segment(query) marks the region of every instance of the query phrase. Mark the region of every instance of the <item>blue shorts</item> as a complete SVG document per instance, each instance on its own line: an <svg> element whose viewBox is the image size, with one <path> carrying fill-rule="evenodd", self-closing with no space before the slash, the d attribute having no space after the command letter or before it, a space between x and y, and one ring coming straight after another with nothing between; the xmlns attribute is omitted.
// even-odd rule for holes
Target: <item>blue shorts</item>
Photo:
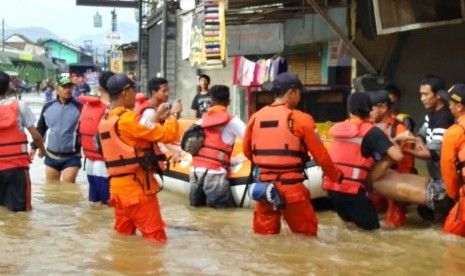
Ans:
<svg viewBox="0 0 465 276"><path fill-rule="evenodd" d="M108 204L109 196L109 179L106 177L87 175L87 177L89 184L89 201L94 202L100 202L103 204Z"/></svg>
<svg viewBox="0 0 465 276"><path fill-rule="evenodd" d="M72 167L76 167L81 168L81 157L79 156L73 156L61 159L58 159L52 158L47 155L45 157L44 163L45 165L53 168L58 171L62 171L67 168Z"/></svg>

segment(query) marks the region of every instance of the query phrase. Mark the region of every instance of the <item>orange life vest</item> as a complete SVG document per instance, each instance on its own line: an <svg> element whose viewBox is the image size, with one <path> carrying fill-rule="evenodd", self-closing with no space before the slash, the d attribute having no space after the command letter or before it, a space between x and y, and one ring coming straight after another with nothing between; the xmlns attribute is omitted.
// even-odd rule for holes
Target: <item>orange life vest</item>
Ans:
<svg viewBox="0 0 465 276"><path fill-rule="evenodd" d="M143 187L145 191L151 191L149 178L152 173L157 172L161 176L165 167L164 162L166 158L159 150L157 143L153 143L147 142L147 147L136 148L129 145L122 141L118 134L117 124L120 117L126 110L118 114L104 118L99 125L98 130L104 159L109 176L114 177L125 176L131 174L135 174L137 170L144 170L146 174L146 187Z"/></svg>
<svg viewBox="0 0 465 276"><path fill-rule="evenodd" d="M463 186L465 182L465 144L459 151L456 158L455 162L457 173L458 178L460 186ZM465 123L464 122L460 123L456 123L463 128L463 129L465 133Z"/></svg>
<svg viewBox="0 0 465 276"><path fill-rule="evenodd" d="M205 132L205 137L202 146L197 154L193 156L192 166L197 167L201 167L209 169L214 169L216 170L222 167L229 169L231 154L234 145L229 145L223 142L222 137L222 132L227 123L234 117L225 111L219 112L210 112L202 114L202 123L201 125Z"/></svg>
<svg viewBox="0 0 465 276"><path fill-rule="evenodd" d="M10 105L0 105L0 170L3 170L12 168L27 167L31 162L27 150L27 136L19 129L17 119L19 115L19 107L17 101L13 101Z"/></svg>
<svg viewBox="0 0 465 276"><path fill-rule="evenodd" d="M309 160L308 151L300 138L293 134L293 121L291 117L293 111L286 105L277 105L273 106L267 106L261 109L255 116L255 121L253 122L251 139L252 143L252 162L260 167L260 181L274 181L278 180L285 184L296 184L302 182L305 178L303 174L305 162Z"/></svg>
<svg viewBox="0 0 465 276"><path fill-rule="evenodd" d="M135 109L137 109L140 104L144 103L147 99L147 98L144 93L140 92L137 92L136 94L136 98Z"/></svg>
<svg viewBox="0 0 465 276"><path fill-rule="evenodd" d="M366 122L356 122L349 120L335 124L328 132L334 137L329 149L329 154L334 163L340 168L343 173L344 177L341 183L337 183L330 180L328 177L324 176L323 181L323 189L350 194L357 194L360 188L362 188L366 181L370 170L374 162L373 158L366 158L362 156L361 145L366 133L374 127L373 124Z"/></svg>
<svg viewBox="0 0 465 276"><path fill-rule="evenodd" d="M400 173L413 173L414 171L414 158L412 155L408 154L404 154L404 157L399 161L394 164L392 168L393 169ZM398 119L394 117L392 117L388 120L387 124L388 128L385 131L385 133L388 137L393 138L397 137L400 133L398 133L398 125L403 123ZM404 147L412 148L411 144Z"/></svg>
<svg viewBox="0 0 465 276"><path fill-rule="evenodd" d="M81 136L81 142L83 150L85 157L94 160L103 160L103 156L98 151L95 143L94 138L97 133L99 124L108 107L107 105L100 101L100 99L96 97L82 95L78 97L81 102L85 103L83 107L81 112L79 128L79 132Z"/></svg>
<svg viewBox="0 0 465 276"><path fill-rule="evenodd" d="M142 114L147 108L153 108L152 105L151 101L146 99L145 96L141 93L137 93L143 95L145 100L141 102L138 106L134 108L134 112L138 114ZM154 142L153 144L154 152L158 154L161 154L161 151L159 147L158 143ZM163 171L164 170L166 169L165 163L164 161L160 161L159 163L160 169L161 167ZM156 108L155 111L156 113Z"/></svg>
<svg viewBox="0 0 465 276"><path fill-rule="evenodd" d="M255 121L252 128L252 154L253 162L260 167L274 169L290 169L302 166L303 162L303 158L308 157L307 151L303 145L300 138L294 135L291 130L293 122L290 118L293 111L283 104L276 106L267 106L261 109L255 116Z"/></svg>
<svg viewBox="0 0 465 276"><path fill-rule="evenodd" d="M137 114L141 114L148 108L152 108L152 104L150 100L145 99L145 100L139 102L135 108L134 107L134 112L139 113Z"/></svg>

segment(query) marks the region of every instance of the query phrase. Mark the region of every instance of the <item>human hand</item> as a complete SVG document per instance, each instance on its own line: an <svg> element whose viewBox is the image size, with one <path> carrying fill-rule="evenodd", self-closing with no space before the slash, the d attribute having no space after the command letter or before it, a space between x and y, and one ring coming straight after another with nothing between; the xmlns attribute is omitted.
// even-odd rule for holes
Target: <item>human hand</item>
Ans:
<svg viewBox="0 0 465 276"><path fill-rule="evenodd" d="M427 149L426 145L422 142L424 141L420 141L416 140L415 145L415 150L422 151Z"/></svg>
<svg viewBox="0 0 465 276"><path fill-rule="evenodd" d="M181 99L176 99L173 103L171 107L171 112L181 113L183 111L183 107L181 101Z"/></svg>
<svg viewBox="0 0 465 276"><path fill-rule="evenodd" d="M158 108L154 119L155 119L156 122L160 122L166 120L170 114L169 105L168 103L162 103Z"/></svg>
<svg viewBox="0 0 465 276"><path fill-rule="evenodd" d="M240 153L234 157L231 158L230 163L231 166L235 166L240 164L248 160L243 153Z"/></svg>
<svg viewBox="0 0 465 276"><path fill-rule="evenodd" d="M396 143L400 145L404 144L405 143L416 143L416 138L410 131L406 131L402 133L401 133L394 138L392 140Z"/></svg>
<svg viewBox="0 0 465 276"><path fill-rule="evenodd" d="M29 151L29 157L32 161L33 160L36 152L36 150L31 148Z"/></svg>
<svg viewBox="0 0 465 276"><path fill-rule="evenodd" d="M39 149L39 152L38 157L42 159L46 154L45 151L44 151L41 149Z"/></svg>
<svg viewBox="0 0 465 276"><path fill-rule="evenodd" d="M173 103L171 107L171 109L170 113L175 116L175 117L179 119L181 113L183 109L182 104L180 99L176 99Z"/></svg>

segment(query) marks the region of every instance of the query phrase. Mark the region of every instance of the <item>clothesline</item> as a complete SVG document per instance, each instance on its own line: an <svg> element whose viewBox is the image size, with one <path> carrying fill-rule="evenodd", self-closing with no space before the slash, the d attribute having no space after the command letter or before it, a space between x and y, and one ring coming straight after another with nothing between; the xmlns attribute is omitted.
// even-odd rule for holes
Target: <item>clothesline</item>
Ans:
<svg viewBox="0 0 465 276"><path fill-rule="evenodd" d="M245 86L254 85L260 85L267 81L273 81L275 77L279 74L283 72L288 72L288 67L287 60L279 54L276 54L273 58L267 59L260 59L254 62L242 56L235 56L234 61L233 84Z"/></svg>

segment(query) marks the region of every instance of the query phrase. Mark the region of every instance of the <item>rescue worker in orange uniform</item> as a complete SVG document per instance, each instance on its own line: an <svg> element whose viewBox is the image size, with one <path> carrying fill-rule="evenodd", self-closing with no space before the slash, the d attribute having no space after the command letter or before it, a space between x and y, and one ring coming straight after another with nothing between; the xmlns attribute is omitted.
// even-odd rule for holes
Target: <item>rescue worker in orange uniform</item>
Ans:
<svg viewBox="0 0 465 276"><path fill-rule="evenodd" d="M409 131L407 127L392 114L391 109L391 104L392 104L388 90L381 90L369 92L372 105L372 109L370 115L371 120L389 137L393 139L399 135ZM388 226L397 227L401 226L405 224L405 204L389 199L387 201L387 207L385 215L385 221ZM413 156L404 153L404 157L398 162L396 162L392 168L400 173L414 173L414 160ZM378 209L377 203L384 205L385 199L376 195L373 195L373 200L377 209ZM402 146L412 148L412 144L406 144Z"/></svg>
<svg viewBox="0 0 465 276"><path fill-rule="evenodd" d="M283 209L275 209L271 203L264 201L257 201L255 206L253 222L253 229L255 233L265 235L278 234L281 228L280 219L282 215L292 231L314 237L317 233L318 224L317 217L311 204L309 190L301 183L305 180L304 166L309 157L309 152L330 179L336 183L342 178L341 172L334 164L318 135L312 116L295 109L300 101L300 96L304 88L297 75L289 72L283 72L273 80L273 88L276 98L272 104L261 109L252 115L247 125L243 143L243 154L259 167L259 180L265 182L273 182L278 193L284 198L285 204Z"/></svg>
<svg viewBox="0 0 465 276"><path fill-rule="evenodd" d="M325 175L323 179L323 189L327 190L339 217L344 221L352 222L357 226L366 230L375 230L380 228L377 213L369 196L369 182L376 180L384 175L394 161L400 161L403 157L402 151L400 147L392 143L383 131L372 124L369 119L372 106L370 98L366 92L354 92L348 97L347 104L350 118L346 121L335 124L329 131L333 138L329 151L331 157L342 171L344 175L343 181L339 183ZM376 160L383 160L378 163L375 167Z"/></svg>
<svg viewBox="0 0 465 276"><path fill-rule="evenodd" d="M198 124L202 126L205 132L205 139L198 153L193 156L192 165L190 169L190 206L202 206L207 205L214 208L221 209L235 206L234 204L229 181L227 177L230 170L231 158L231 153L233 149L236 138L243 139L245 128L245 124L237 117L233 116L226 111L230 103L230 94L229 87L222 85L215 85L210 88L209 93L211 97L211 106L209 110L202 115L202 119L196 122Z"/></svg>
<svg viewBox="0 0 465 276"><path fill-rule="evenodd" d="M449 95L450 99L449 104L450 111L457 120L457 122L448 128L444 134L443 139L443 143L441 151L440 168L447 194L451 198L455 201L455 205L446 217L443 229L444 232L453 234L465 237L465 192L464 188L465 174L465 84L455 84L449 91Z"/></svg>
<svg viewBox="0 0 465 276"><path fill-rule="evenodd" d="M36 119L30 108L22 102L16 100L7 96L10 88L10 76L6 73L0 70L0 173L0 206L3 206L12 211L29 211L32 209L31 204L31 184L29 172L29 165L34 155L28 155L27 148L27 137L24 130L28 130L35 144L39 150L39 158L45 157L45 148L43 142L42 137L34 125Z"/></svg>
<svg viewBox="0 0 465 276"><path fill-rule="evenodd" d="M102 204L107 205L109 197L109 184L107 172L102 154L97 149L95 142L95 136L98 130L98 126L103 116L108 110L110 106L110 101L106 86L107 80L115 74L110 71L102 73L99 78L99 82L98 89L100 93L100 97L81 95L77 99L84 104L81 113L79 127L79 132L81 136L81 142L84 155L86 159L85 166L85 170L89 184L89 200L95 204Z"/></svg>
<svg viewBox="0 0 465 276"><path fill-rule="evenodd" d="M135 107L134 111L137 113L142 115L145 119L153 122L154 120L157 108L162 104L168 103L169 97L169 90L168 81L163 78L153 78L149 80L147 87L149 92L150 98L143 101ZM160 149L163 153L169 151L169 153L174 160L179 160L182 150L178 145L172 144L159 144ZM180 117L180 113L182 110L181 106L180 112L173 114L179 119ZM176 102L181 105L179 98ZM137 100L137 94L136 97Z"/></svg>
<svg viewBox="0 0 465 276"><path fill-rule="evenodd" d="M110 179L110 197L109 204L114 207L115 217L115 230L120 234L134 235L137 228L144 238L157 242L166 242L165 224L162 219L156 194L160 190L160 186L153 174L159 170L159 162L163 159L154 150L153 144L158 142L169 143L177 140L179 127L176 116L169 114L179 112L180 105L173 104L171 112L166 104L160 106L156 115L155 122L141 122L141 116L132 111L136 101L135 96L136 92L133 81L124 74L116 74L107 81L108 92L110 96L111 110L104 118L99 126L99 137L106 165ZM156 122L165 121L163 125Z"/></svg>

